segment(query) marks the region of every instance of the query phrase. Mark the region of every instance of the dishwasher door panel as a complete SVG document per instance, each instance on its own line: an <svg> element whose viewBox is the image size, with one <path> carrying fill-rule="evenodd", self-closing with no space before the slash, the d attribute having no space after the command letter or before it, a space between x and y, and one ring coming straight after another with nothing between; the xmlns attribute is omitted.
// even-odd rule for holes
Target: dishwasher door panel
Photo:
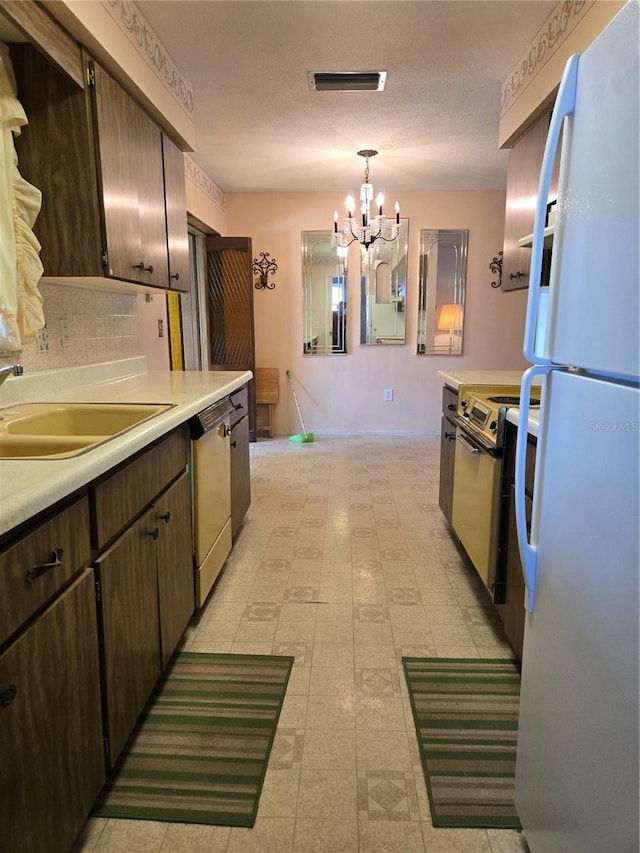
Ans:
<svg viewBox="0 0 640 853"><path fill-rule="evenodd" d="M499 511L501 460L482 449L473 446L464 433L458 430L455 453L452 526L460 541L485 585L491 590L495 580L499 523Z"/></svg>
<svg viewBox="0 0 640 853"><path fill-rule="evenodd" d="M231 549L230 520L231 506L230 457L229 432L230 423L228 416L193 443L193 483L194 497L196 585L197 606L201 606ZM228 536L224 533L228 529Z"/></svg>

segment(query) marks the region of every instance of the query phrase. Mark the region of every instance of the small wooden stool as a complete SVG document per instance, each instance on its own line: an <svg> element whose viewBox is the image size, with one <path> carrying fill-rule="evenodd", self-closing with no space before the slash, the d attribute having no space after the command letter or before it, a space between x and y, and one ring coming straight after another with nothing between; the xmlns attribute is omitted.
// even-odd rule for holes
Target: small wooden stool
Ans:
<svg viewBox="0 0 640 853"><path fill-rule="evenodd" d="M256 423L256 434L272 437L272 433L274 421L274 407L279 401L279 370L275 368L255 368L254 374L255 378L257 418Z"/></svg>

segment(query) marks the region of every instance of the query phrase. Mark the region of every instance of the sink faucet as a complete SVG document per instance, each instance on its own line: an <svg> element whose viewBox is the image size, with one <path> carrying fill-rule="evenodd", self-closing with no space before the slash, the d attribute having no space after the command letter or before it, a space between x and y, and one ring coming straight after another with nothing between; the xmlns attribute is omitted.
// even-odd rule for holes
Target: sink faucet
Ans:
<svg viewBox="0 0 640 853"><path fill-rule="evenodd" d="M23 375L24 369L21 365L16 363L12 365L5 365L0 368L0 386L10 375L18 376Z"/></svg>

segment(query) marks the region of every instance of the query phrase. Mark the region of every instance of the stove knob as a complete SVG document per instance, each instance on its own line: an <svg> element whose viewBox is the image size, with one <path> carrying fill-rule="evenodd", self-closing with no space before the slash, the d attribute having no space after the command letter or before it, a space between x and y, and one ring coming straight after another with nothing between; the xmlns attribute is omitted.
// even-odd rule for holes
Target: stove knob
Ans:
<svg viewBox="0 0 640 853"><path fill-rule="evenodd" d="M461 402L461 408L465 409L466 408L467 408L469 404L469 401L470 400L466 399Z"/></svg>
<svg viewBox="0 0 640 853"><path fill-rule="evenodd" d="M490 429L492 432L496 432L498 423L497 420L493 420L490 424Z"/></svg>
<svg viewBox="0 0 640 853"><path fill-rule="evenodd" d="M467 412L463 412L463 417L468 418L470 418L470 413Z"/></svg>

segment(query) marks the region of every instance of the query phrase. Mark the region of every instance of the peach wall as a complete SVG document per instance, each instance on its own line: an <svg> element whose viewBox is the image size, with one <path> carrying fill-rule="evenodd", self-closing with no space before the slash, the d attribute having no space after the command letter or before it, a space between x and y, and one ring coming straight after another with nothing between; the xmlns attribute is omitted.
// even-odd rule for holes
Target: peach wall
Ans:
<svg viewBox="0 0 640 853"><path fill-rule="evenodd" d="M488 265L503 246L505 195L503 191L472 191L468 192L420 192L392 195L400 203L402 216L409 218L407 341L405 346L360 346L359 342L359 282L354 270L359 248L351 246L348 288L348 355L302 356L301 230L332 228L333 210L343 202L335 193L280 193L226 194L226 236L251 236L254 258L264 251L278 262L274 291L254 290L256 361L258 367L277 367L280 371L280 402L276 410L276 434L284 435L300 431L285 375L287 368L293 372L306 427L310 431L412 431L439 434L442 380L437 376L438 369L523 369L526 365L521 351L527 291L506 294L489 286L494 277ZM465 343L462 357L416 355L416 335L420 230L427 228L469 228ZM383 403L384 388L394 389L394 402Z"/></svg>
<svg viewBox="0 0 640 853"><path fill-rule="evenodd" d="M187 176L185 182L187 211L207 226L217 232L223 234L227 233L226 216L225 210L200 187Z"/></svg>

